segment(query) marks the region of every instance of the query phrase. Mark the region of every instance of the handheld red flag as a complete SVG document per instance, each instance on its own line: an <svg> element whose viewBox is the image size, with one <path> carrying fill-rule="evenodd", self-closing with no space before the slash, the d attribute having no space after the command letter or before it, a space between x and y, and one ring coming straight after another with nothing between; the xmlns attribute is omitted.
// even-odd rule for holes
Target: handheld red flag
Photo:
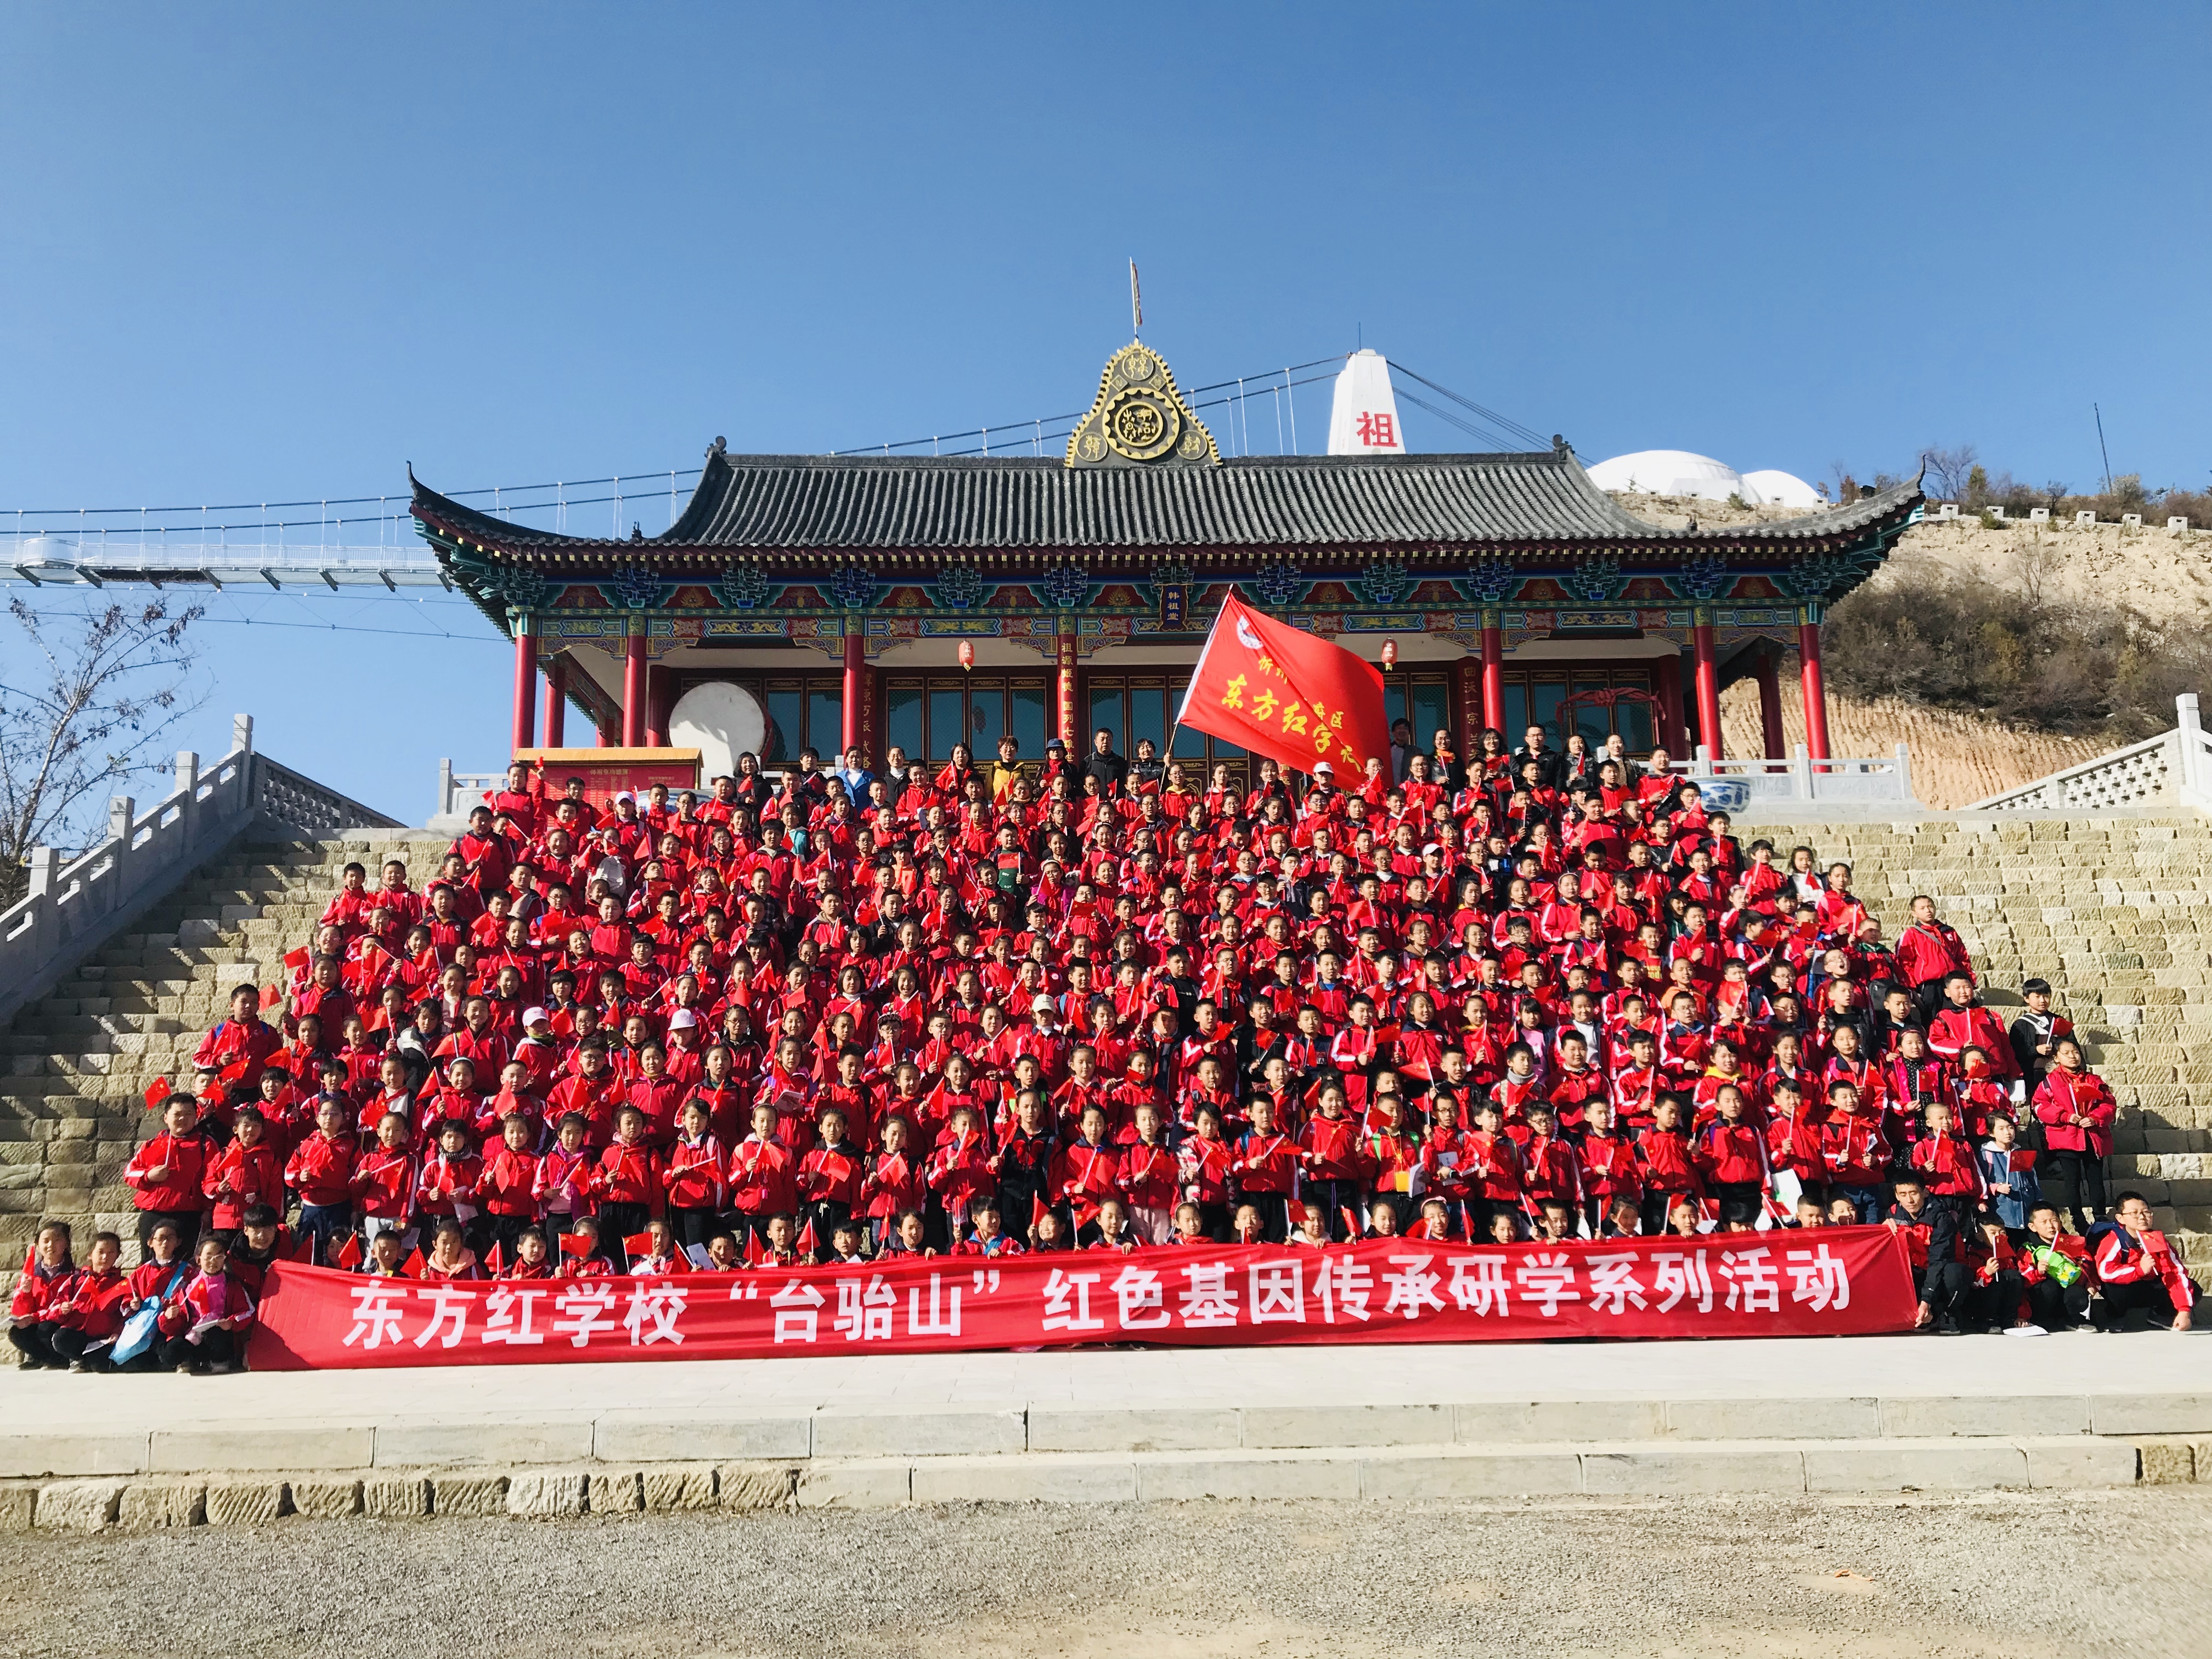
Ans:
<svg viewBox="0 0 2212 1659"><path fill-rule="evenodd" d="M819 1248L813 1220L811 1216L797 1238L795 1249L801 1257L811 1258L817 1255Z"/></svg>
<svg viewBox="0 0 2212 1659"><path fill-rule="evenodd" d="M260 1010L264 1012L278 1005L283 1000L283 994L276 985L268 985L261 988L258 1006Z"/></svg>
<svg viewBox="0 0 2212 1659"><path fill-rule="evenodd" d="M144 1100L147 1109L158 1109L173 1092L172 1087L167 1078L158 1078L144 1091Z"/></svg>
<svg viewBox="0 0 2212 1659"><path fill-rule="evenodd" d="M1340 1215L1346 1227L1348 1238L1357 1241L1362 1235L1362 1229L1355 1211L1351 1206L1343 1206L1340 1207Z"/></svg>
<svg viewBox="0 0 2212 1659"><path fill-rule="evenodd" d="M1032 1209L1030 1225L1033 1228L1038 1225L1048 1212L1041 1194L1032 1194Z"/></svg>
<svg viewBox="0 0 2212 1659"><path fill-rule="evenodd" d="M749 1267L758 1266L765 1258L765 1252L758 1233L748 1228L743 1261Z"/></svg>
<svg viewBox="0 0 2212 1659"><path fill-rule="evenodd" d="M651 1254L652 1238L649 1232L641 1232L623 1237L622 1242L625 1254L631 1257L646 1256Z"/></svg>
<svg viewBox="0 0 2212 1659"><path fill-rule="evenodd" d="M505 1266L502 1246L495 1240L483 1261L487 1273L495 1277L504 1271Z"/></svg>
<svg viewBox="0 0 2212 1659"><path fill-rule="evenodd" d="M335 1265L341 1270L350 1272L359 1267L362 1260L362 1252L358 1235L349 1233L335 1260Z"/></svg>
<svg viewBox="0 0 2212 1659"><path fill-rule="evenodd" d="M297 972L307 968L311 959L311 953L307 947L302 946L288 952L283 959L284 966Z"/></svg>
<svg viewBox="0 0 2212 1659"><path fill-rule="evenodd" d="M2009 1169L2015 1171L2030 1170L2034 1167L2037 1158L2037 1152L2032 1149L2012 1150L2008 1159Z"/></svg>
<svg viewBox="0 0 2212 1659"><path fill-rule="evenodd" d="M1297 771L1310 773L1325 761L1346 787L1356 787L1371 757L1389 764L1389 738L1381 673L1374 665L1343 647L1274 620L1245 605L1232 593L1224 600L1176 717L1177 723L1234 743Z"/></svg>
<svg viewBox="0 0 2212 1659"><path fill-rule="evenodd" d="M581 1259L586 1257L592 1250L594 1242L591 1236L580 1233L562 1232L558 1237L559 1247L563 1255Z"/></svg>
<svg viewBox="0 0 2212 1659"><path fill-rule="evenodd" d="M410 1254L403 1266L402 1272L404 1277L418 1279L423 1276L427 1264L422 1252L418 1247Z"/></svg>
<svg viewBox="0 0 2212 1659"><path fill-rule="evenodd" d="M1297 1199L1285 1200L1286 1217L1292 1226L1304 1226L1307 1213L1306 1206Z"/></svg>
<svg viewBox="0 0 2212 1659"><path fill-rule="evenodd" d="M305 1265L314 1265L316 1237L313 1235L301 1239L291 1259L296 1263Z"/></svg>

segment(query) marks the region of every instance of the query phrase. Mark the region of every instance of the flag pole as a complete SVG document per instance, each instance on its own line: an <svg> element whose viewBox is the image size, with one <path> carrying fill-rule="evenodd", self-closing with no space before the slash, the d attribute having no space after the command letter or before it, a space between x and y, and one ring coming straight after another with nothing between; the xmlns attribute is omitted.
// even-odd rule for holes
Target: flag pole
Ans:
<svg viewBox="0 0 2212 1659"><path fill-rule="evenodd" d="M1140 337L1143 320L1138 267L1132 257L1129 261L1130 291L1133 317L1133 335Z"/></svg>

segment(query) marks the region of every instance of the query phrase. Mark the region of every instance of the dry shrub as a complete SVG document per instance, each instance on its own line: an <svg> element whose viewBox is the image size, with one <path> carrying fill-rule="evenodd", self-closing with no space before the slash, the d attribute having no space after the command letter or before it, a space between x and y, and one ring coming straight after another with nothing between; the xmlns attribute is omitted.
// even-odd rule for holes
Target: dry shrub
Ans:
<svg viewBox="0 0 2212 1659"><path fill-rule="evenodd" d="M2039 568L2025 561L2009 580L1999 580L1917 562L1893 563L1882 580L1861 587L1829 610L1822 637L1828 672L1837 688L1863 697L1890 696L1929 706L1981 714L2015 726L2103 738L2116 744L2141 740L2172 726L2175 696L2212 684L2212 646L2197 628L2165 624L2129 607L2057 602L2045 597Z"/></svg>

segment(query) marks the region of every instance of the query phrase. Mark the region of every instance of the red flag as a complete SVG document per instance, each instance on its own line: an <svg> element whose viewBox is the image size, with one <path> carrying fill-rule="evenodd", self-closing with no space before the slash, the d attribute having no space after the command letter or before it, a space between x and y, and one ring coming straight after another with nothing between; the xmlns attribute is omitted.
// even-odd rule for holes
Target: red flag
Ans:
<svg viewBox="0 0 2212 1659"><path fill-rule="evenodd" d="M314 1265L314 1248L316 1241L314 1235L310 1235L301 1240L292 1258L295 1262L305 1265Z"/></svg>
<svg viewBox="0 0 2212 1659"><path fill-rule="evenodd" d="M562 1232L558 1237L559 1247L564 1256L572 1256L580 1259L586 1257L592 1249L594 1242L591 1236L577 1233Z"/></svg>
<svg viewBox="0 0 2212 1659"><path fill-rule="evenodd" d="M748 1266L758 1266L765 1258L765 1253L758 1233L748 1227L746 1243L742 1261Z"/></svg>
<svg viewBox="0 0 2212 1659"><path fill-rule="evenodd" d="M358 1235L350 1233L335 1259L335 1265L342 1270L349 1272L358 1268L362 1260L362 1252Z"/></svg>
<svg viewBox="0 0 2212 1659"><path fill-rule="evenodd" d="M2027 1170L2033 1168L2037 1159L2037 1152L2031 1148L2009 1152L2008 1166L2011 1170Z"/></svg>
<svg viewBox="0 0 2212 1659"><path fill-rule="evenodd" d="M1030 1224L1033 1228L1039 1224L1048 1211L1040 1194L1032 1194L1032 1210Z"/></svg>
<svg viewBox="0 0 2212 1659"><path fill-rule="evenodd" d="M1304 1226L1307 1213L1306 1207L1301 1201L1288 1198L1285 1201L1287 1219L1292 1226Z"/></svg>
<svg viewBox="0 0 2212 1659"><path fill-rule="evenodd" d="M622 1241L623 1247L627 1255L633 1257L650 1255L652 1239L649 1232L640 1232L624 1237Z"/></svg>
<svg viewBox="0 0 2212 1659"><path fill-rule="evenodd" d="M1349 1238L1356 1240L1361 1237L1363 1231L1354 1209L1349 1206L1341 1206L1340 1215L1346 1226Z"/></svg>
<svg viewBox="0 0 2212 1659"><path fill-rule="evenodd" d="M159 1109L173 1092L172 1087L167 1078L158 1078L144 1091L144 1099L146 1109L151 1110Z"/></svg>
<svg viewBox="0 0 2212 1659"><path fill-rule="evenodd" d="M488 1273L495 1277L504 1271L505 1265L501 1243L495 1241L485 1258L484 1266Z"/></svg>
<svg viewBox="0 0 2212 1659"><path fill-rule="evenodd" d="M307 968L311 959L311 954L308 949L303 946L289 952L282 958L286 968L297 971Z"/></svg>
<svg viewBox="0 0 2212 1659"><path fill-rule="evenodd" d="M261 988L258 1005L260 1009L264 1012L278 1005L283 1000L283 994L276 985L268 985Z"/></svg>
<svg viewBox="0 0 2212 1659"><path fill-rule="evenodd" d="M1344 647L1274 620L1245 605L1232 593L1224 600L1193 675L1176 722L1240 745L1295 770L1308 773L1327 760L1343 787L1357 787L1370 757L1389 763L1389 739L1380 671Z"/></svg>
<svg viewBox="0 0 2212 1659"><path fill-rule="evenodd" d="M813 1221L811 1216L797 1238L795 1248L798 1254L802 1257L811 1258L817 1253L819 1248Z"/></svg>
<svg viewBox="0 0 2212 1659"><path fill-rule="evenodd" d="M418 1248L412 1251L403 1265L402 1273L406 1277L419 1279L423 1276L427 1265L422 1251Z"/></svg>

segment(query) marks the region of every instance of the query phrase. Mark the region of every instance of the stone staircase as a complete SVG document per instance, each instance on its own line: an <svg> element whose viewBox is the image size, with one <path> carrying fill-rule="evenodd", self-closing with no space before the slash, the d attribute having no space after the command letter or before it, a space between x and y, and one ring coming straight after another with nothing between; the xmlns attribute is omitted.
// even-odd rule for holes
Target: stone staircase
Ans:
<svg viewBox="0 0 2212 1659"><path fill-rule="evenodd" d="M1915 893L1927 890L1966 939L1990 987L1990 1003L2009 1019L2022 978L2047 977L2123 1108L2112 1181L2145 1191L2201 1278L2212 1265L2212 1012L2203 994L2212 980L2212 822L2182 816L1932 819L1915 823L1826 823L1747 826L1742 831L1853 864L1856 887L1894 939ZM276 980L284 951L303 942L347 860L403 857L418 880L447 844L442 836L364 832L327 842L279 842L250 833L199 872L133 933L118 939L15 1021L4 1036L7 1075L0 1078L0 1248L20 1245L42 1215L125 1229L133 1219L120 1173L135 1141L154 1131L142 1094L156 1076L175 1080L234 985Z"/></svg>
<svg viewBox="0 0 2212 1659"><path fill-rule="evenodd" d="M1800 843L1854 866L1854 890L1881 920L1892 941L1910 918L1910 898L1927 891L1967 943L1985 986L1985 1001L2008 1024L2021 1006L2017 987L2025 978L2043 977L2087 1045L2091 1064L2112 1085L2120 1109L2107 1189L2143 1191L2202 1284L2212 1265L2212 820L2183 811L2167 815L2034 817L1961 817L1911 823L1801 823L1743 826L1744 841L1766 836L1783 851Z"/></svg>
<svg viewBox="0 0 2212 1659"><path fill-rule="evenodd" d="M403 832L362 832L325 842L276 840L256 830L239 838L145 917L139 931L118 937L10 1024L0 1046L0 1252L21 1247L45 1216L68 1221L80 1234L94 1226L131 1233L136 1215L121 1174L134 1146L159 1128L143 1097L157 1077L189 1088L191 1058L204 1032L224 1015L232 988L279 980L283 953L305 941L350 859L375 868L390 855L407 860L411 872L428 872L450 839Z"/></svg>

